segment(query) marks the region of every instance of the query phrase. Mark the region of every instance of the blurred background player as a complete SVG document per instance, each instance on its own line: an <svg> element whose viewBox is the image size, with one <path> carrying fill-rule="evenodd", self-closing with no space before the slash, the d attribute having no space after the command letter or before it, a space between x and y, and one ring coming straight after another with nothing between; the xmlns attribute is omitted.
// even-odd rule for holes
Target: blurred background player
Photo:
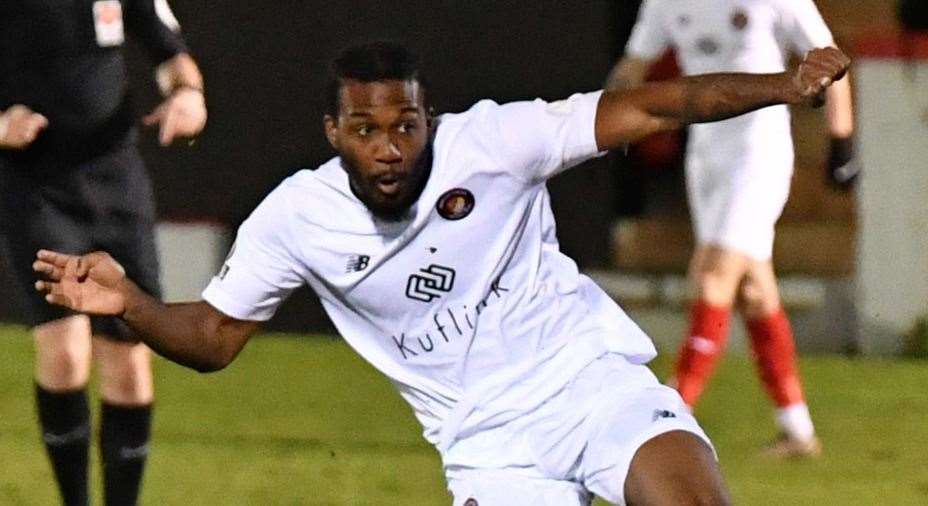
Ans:
<svg viewBox="0 0 928 506"><path fill-rule="evenodd" d="M34 326L36 399L42 434L65 505L88 505L87 479L90 420L86 390L92 355L98 367L102 400L100 435L106 504L135 505L148 449L153 388L149 351L124 324L113 318L91 318L53 308L34 295L31 266L36 248L50 244L75 253L106 247L149 292L159 294L158 269L153 233L155 214L151 185L136 147L137 135L129 100L123 45L126 33L142 42L157 66L156 79L165 99L145 120L145 124L160 125L159 142L165 146L176 138L198 135L206 121L202 78L179 33L179 26L165 0L79 1L28 0L0 3L0 195L3 215L0 228L10 244L10 263L26 293L29 323Z"/></svg>
<svg viewBox="0 0 928 506"><path fill-rule="evenodd" d="M686 184L697 244L688 269L696 297L691 309L690 324L672 380L688 405L695 406L725 346L732 306L737 305L745 320L762 382L777 408L775 418L781 433L769 451L778 456L816 455L821 451L799 379L792 330L781 303L771 259L775 226L788 197L794 161L789 112L786 105L768 108L718 123L691 126L685 166ZM791 52L801 56L814 47L834 46L833 38L812 0L644 0L624 56L613 69L607 81L607 89L620 90L641 85L650 65L672 47L686 75L721 72L781 73ZM853 119L849 81L846 77L826 91L826 115L831 142L827 170L828 179L837 188L849 188L859 172L852 156Z"/></svg>

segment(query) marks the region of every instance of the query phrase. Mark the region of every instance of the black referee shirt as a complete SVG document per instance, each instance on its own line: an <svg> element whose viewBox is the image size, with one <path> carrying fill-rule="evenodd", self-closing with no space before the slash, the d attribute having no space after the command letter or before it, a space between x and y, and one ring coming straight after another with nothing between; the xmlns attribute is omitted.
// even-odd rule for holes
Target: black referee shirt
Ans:
<svg viewBox="0 0 928 506"><path fill-rule="evenodd" d="M49 118L49 126L25 152L0 150L0 155L23 161L48 160L75 161L98 154L130 138L134 123L128 98L126 67L122 48L126 35L139 40L158 64L187 49L165 0L0 0L0 111L14 104L23 104Z"/></svg>

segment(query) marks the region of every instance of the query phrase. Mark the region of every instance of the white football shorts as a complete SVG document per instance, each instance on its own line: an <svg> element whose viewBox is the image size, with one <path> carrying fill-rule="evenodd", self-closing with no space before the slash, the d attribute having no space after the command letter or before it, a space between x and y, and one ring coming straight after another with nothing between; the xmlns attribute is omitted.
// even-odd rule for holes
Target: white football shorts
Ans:
<svg viewBox="0 0 928 506"><path fill-rule="evenodd" d="M714 245L740 252L757 261L771 260L774 241L775 223L779 218L788 199L793 168L793 149L790 143L778 143L781 149L764 149L765 153L753 153L720 160L721 156L688 156L686 164L686 183L689 203L697 243L701 245Z"/></svg>
<svg viewBox="0 0 928 506"><path fill-rule="evenodd" d="M644 443L660 434L677 430L693 433L711 446L710 442L675 390L661 384L647 366L629 363L622 355L609 353L601 357L582 370L570 384L534 412L502 426L458 440L443 456L450 491L454 497L454 506L572 506L589 505L594 494L614 504L625 505L624 484L633 456Z"/></svg>

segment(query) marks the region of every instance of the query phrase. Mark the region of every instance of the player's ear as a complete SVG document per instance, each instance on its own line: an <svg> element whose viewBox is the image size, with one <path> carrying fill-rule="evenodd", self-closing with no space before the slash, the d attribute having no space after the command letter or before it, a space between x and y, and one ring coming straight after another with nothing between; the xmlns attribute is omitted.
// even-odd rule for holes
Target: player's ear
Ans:
<svg viewBox="0 0 928 506"><path fill-rule="evenodd" d="M338 119L329 114L325 114L323 119L325 134L329 143L335 150L339 150L338 136L337 138L338 128Z"/></svg>
<svg viewBox="0 0 928 506"><path fill-rule="evenodd" d="M427 126L430 130L433 126L434 122L435 112L433 107L429 106L426 110L426 118Z"/></svg>

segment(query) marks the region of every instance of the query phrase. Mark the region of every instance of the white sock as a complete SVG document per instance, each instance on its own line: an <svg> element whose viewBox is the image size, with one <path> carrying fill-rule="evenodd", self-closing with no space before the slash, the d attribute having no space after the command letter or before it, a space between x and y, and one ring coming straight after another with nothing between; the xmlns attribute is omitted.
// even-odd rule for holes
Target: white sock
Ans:
<svg viewBox="0 0 928 506"><path fill-rule="evenodd" d="M814 426L806 403L797 403L789 406L777 409L775 415L777 424L783 432L792 438L805 441L811 439L815 433Z"/></svg>

